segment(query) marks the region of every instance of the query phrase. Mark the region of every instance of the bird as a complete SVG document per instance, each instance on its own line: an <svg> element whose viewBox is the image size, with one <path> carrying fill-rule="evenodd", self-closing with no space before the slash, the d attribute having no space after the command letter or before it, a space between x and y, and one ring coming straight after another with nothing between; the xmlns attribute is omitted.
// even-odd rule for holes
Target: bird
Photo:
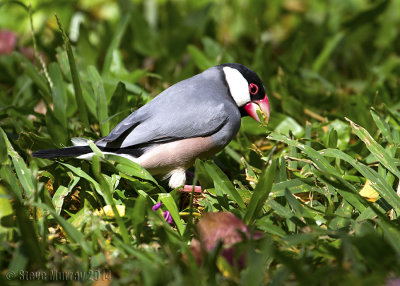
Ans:
<svg viewBox="0 0 400 286"><path fill-rule="evenodd" d="M161 176L162 180L168 180L168 185L173 189L184 186L186 179L186 170L192 166L197 158L204 159L213 155L222 150L234 137L240 129L242 117L249 116L261 123L267 124L270 116L270 104L260 77L251 69L241 64L235 63L226 63L209 68L198 74L174 84L156 96L149 102L133 112L119 123L108 135L93 143L105 154L114 154L127 158L143 167L154 176ZM33 152L32 157L50 159L66 157L72 157L90 160L94 154L86 139L73 137L72 142L74 146L57 149L40 150Z"/></svg>

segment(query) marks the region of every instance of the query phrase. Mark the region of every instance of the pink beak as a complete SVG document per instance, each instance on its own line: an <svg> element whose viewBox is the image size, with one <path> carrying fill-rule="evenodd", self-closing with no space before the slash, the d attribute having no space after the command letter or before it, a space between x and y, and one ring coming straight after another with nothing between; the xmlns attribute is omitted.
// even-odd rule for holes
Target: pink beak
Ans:
<svg viewBox="0 0 400 286"><path fill-rule="evenodd" d="M261 115L261 117L264 123L268 123L270 115L270 110L269 101L267 95L262 99L260 100L253 101L245 105L244 107L246 111L250 116L256 120L261 123L261 121L257 111L260 111Z"/></svg>

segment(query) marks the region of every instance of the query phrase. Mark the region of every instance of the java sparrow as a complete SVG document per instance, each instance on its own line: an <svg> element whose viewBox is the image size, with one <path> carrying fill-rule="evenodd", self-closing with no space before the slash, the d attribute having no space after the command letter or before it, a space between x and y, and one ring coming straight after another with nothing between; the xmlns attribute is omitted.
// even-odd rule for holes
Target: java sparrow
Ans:
<svg viewBox="0 0 400 286"><path fill-rule="evenodd" d="M269 101L262 82L256 73L243 65L235 63L228 63L209 68L201 73L173 85L161 93L145 105L135 111L119 123L107 136L96 141L96 146L106 154L116 154L127 158L147 169L152 175L160 175L165 179L169 178L169 187L174 188L182 186L186 180L186 171L194 162L196 158L205 158L214 154L223 149L235 136L241 126L241 117L248 115L260 122L260 118L268 123L270 112ZM76 144L73 139L75 146L58 149L35 151L32 156L39 158L49 158L72 157L83 159L90 159L94 154L89 145Z"/></svg>

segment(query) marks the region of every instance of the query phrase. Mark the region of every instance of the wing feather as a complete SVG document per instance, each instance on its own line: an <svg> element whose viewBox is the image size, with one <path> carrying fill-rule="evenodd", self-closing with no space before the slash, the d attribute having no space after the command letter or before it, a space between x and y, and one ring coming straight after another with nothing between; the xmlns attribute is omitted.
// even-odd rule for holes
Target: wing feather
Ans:
<svg viewBox="0 0 400 286"><path fill-rule="evenodd" d="M221 70L214 67L198 75L180 82L172 86L160 94L147 104L131 114L117 125L110 133L111 134L95 143L99 146L115 148L123 148L155 143L168 142L188 138L209 136L215 133L225 125L230 116L228 111L230 111L234 102L230 95L227 87L221 79Z"/></svg>

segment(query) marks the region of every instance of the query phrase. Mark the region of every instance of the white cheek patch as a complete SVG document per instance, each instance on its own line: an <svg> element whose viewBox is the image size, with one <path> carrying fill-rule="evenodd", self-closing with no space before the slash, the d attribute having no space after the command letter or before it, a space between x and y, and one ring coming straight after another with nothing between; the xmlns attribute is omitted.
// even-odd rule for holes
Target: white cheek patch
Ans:
<svg viewBox="0 0 400 286"><path fill-rule="evenodd" d="M229 67L224 67L223 70L224 71L226 80L231 94L238 107L242 107L243 106L251 101L249 90L249 85L247 81L239 71L233 68Z"/></svg>

